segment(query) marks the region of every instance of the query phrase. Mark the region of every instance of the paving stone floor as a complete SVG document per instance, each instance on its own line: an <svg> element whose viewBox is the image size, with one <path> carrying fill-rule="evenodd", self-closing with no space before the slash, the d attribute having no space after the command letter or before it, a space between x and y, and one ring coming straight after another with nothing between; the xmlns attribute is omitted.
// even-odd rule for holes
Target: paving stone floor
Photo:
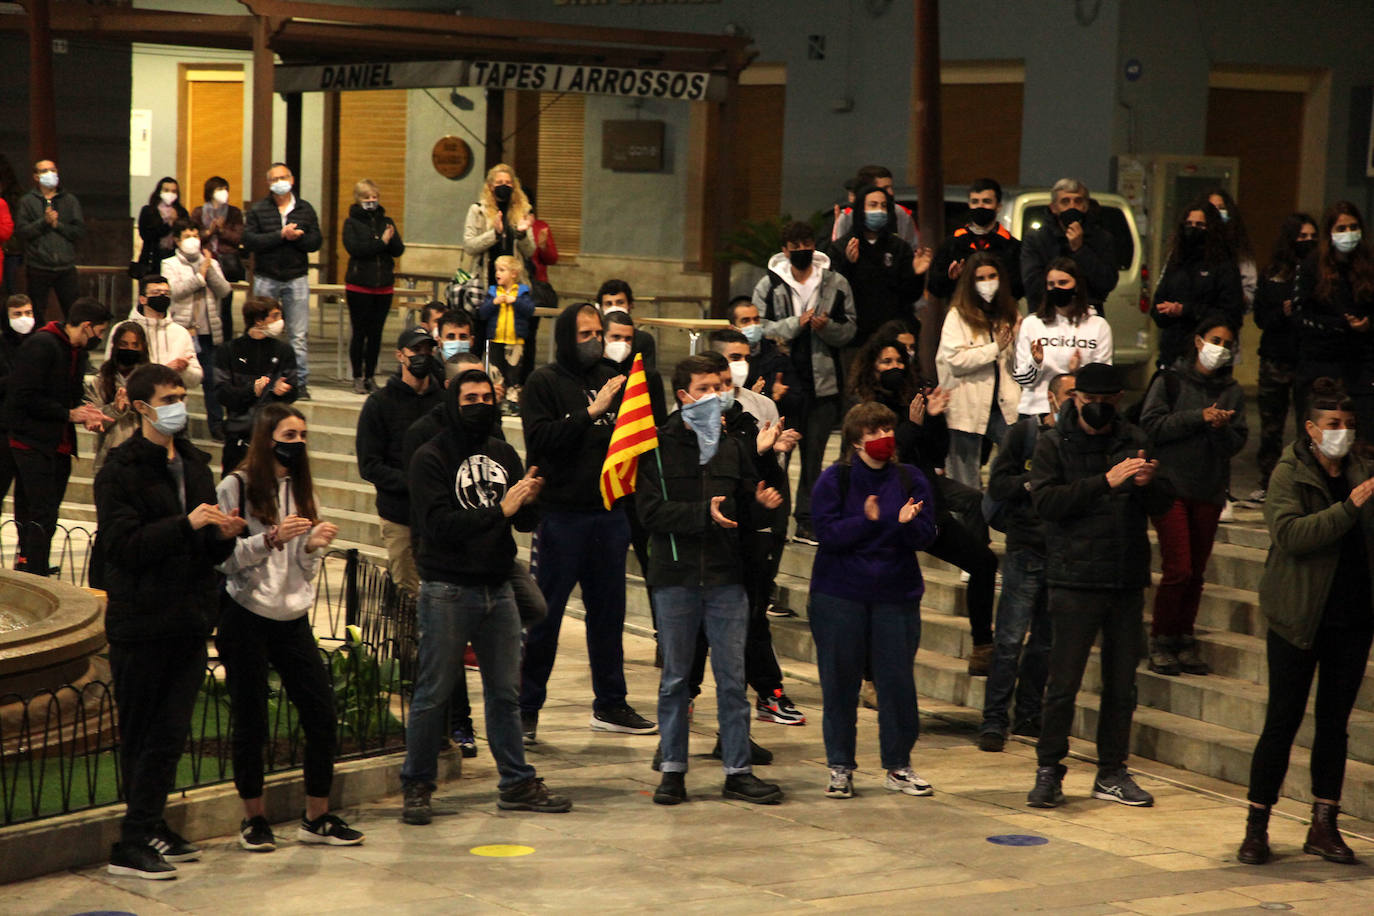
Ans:
<svg viewBox="0 0 1374 916"><path fill-rule="evenodd" d="M1233 859L1244 823L1243 788L1144 761L1132 761L1158 802L1153 809L1133 809L1089 799L1092 765L1070 759L1066 806L1045 812L1024 807L1034 768L1033 747L1015 740L1000 754L981 753L972 743L973 711L923 701L922 733L913 764L937 789L933 798L911 798L883 790L877 756L876 713L861 710L857 797L842 801L825 798L819 691L812 668L789 666L789 693L811 717L803 728L755 722L754 738L777 753L776 764L758 771L788 792L780 806L762 807L720 799L720 765L708 758L715 732L710 680L695 714L688 804L668 809L652 805L654 738L597 734L588 729L590 695L581 622L569 618L532 760L553 789L571 796L576 808L563 816L499 812L495 806L495 773L485 744L459 780L439 786L435 802L445 813L427 828L401 825L399 794L342 813L369 835L361 848L321 848L294 842L294 825L278 825L279 851L258 856L240 850L232 834L205 841L203 860L181 866L178 881L152 882L109 877L101 867L74 870L12 885L0 892L3 913L373 913L377 914L595 912L736 913L830 911L853 913L1002 913L1006 912L1179 914L1278 911L1325 914L1374 913L1374 867L1333 865L1300 853L1306 826L1294 816L1276 817L1270 833L1278 858L1266 868L1245 867ZM630 702L652 716L657 678L649 639L625 636ZM1350 843L1364 860L1374 862L1374 825L1352 821ZM473 848L501 844L530 847L530 854L506 858L478 856ZM987 839L1005 834L1045 838L1041 846L996 845ZM1304 811L1291 801L1279 807L1290 816ZM481 694L477 678L470 674L474 700Z"/></svg>

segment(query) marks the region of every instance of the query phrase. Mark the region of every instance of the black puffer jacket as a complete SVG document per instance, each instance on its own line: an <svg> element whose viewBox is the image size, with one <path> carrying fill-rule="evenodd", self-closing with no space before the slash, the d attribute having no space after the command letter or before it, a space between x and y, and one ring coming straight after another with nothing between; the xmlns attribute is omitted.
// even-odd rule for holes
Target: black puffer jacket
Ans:
<svg viewBox="0 0 1374 916"><path fill-rule="evenodd" d="M1216 314L1225 316L1233 328L1239 328L1243 319L1244 302L1239 269L1234 262L1207 263L1200 259L1181 262L1167 268L1156 288L1151 315L1159 329L1159 365L1169 366L1192 349L1191 340L1198 323L1206 317ZM1158 304L1167 301L1179 302L1183 307L1182 315L1167 316L1159 313Z"/></svg>
<svg viewBox="0 0 1374 916"><path fill-rule="evenodd" d="M391 288L394 284L394 259L401 256L405 249L399 230L381 206L369 211L356 203L351 206L343 227L343 242L350 258L345 279L346 284L372 288ZM389 242L381 238L389 225L395 230Z"/></svg>
<svg viewBox="0 0 1374 916"><path fill-rule="evenodd" d="M361 476L375 486L378 515L384 520L403 525L410 525L411 517L406 465L403 459L405 434L414 422L441 402L444 389L431 377L423 392L417 392L398 373L389 377L385 386L369 395L359 415L355 444L355 451Z"/></svg>
<svg viewBox="0 0 1374 916"><path fill-rule="evenodd" d="M1089 435L1081 429L1076 404L1068 404L1061 413L1054 428L1039 436L1031 467L1031 487L1033 507L1045 524L1047 562L1046 577L1051 587L1111 590L1144 588L1149 584L1151 552L1147 532L1150 517L1166 511L1172 498L1167 486L1159 477L1143 488L1130 481L1112 490L1104 476L1112 466L1149 448L1145 432L1118 418L1103 435Z"/></svg>
<svg viewBox="0 0 1374 916"><path fill-rule="evenodd" d="M652 587L673 586L703 587L744 583L739 532L769 526L771 513L754 499L758 479L755 460L739 436L722 434L717 452L706 465L700 465L697 436L680 417L673 416L658 430L659 454L646 453L639 462L634 504L650 537L650 562L646 581ZM720 506L721 515L738 523L739 528L720 528L710 517L710 501L715 496L727 497Z"/></svg>
<svg viewBox="0 0 1374 916"><path fill-rule="evenodd" d="M209 525L193 531L187 515L202 503L217 504L216 490L208 456L183 438L173 440L184 469L185 505L180 498L165 449L145 439L140 432L110 452L94 483L99 541L107 599L106 630L110 642L132 642L174 636L206 636L218 609L218 584L212 568L232 554L235 538L220 538L217 526Z"/></svg>
<svg viewBox="0 0 1374 916"><path fill-rule="evenodd" d="M1083 274L1090 304L1100 306L1119 282L1113 236L1090 214L1084 222L1084 242L1077 251L1073 250L1060 220L1049 214L1040 228L1027 233L1021 241L1021 278L1027 301L1032 312L1037 310L1045 295L1048 265L1058 257L1071 258Z"/></svg>
<svg viewBox="0 0 1374 916"><path fill-rule="evenodd" d="M282 220L275 198L269 194L252 203L245 214L243 238L244 249L253 254L255 274L279 281L290 281L306 275L309 267L309 255L321 248L323 240L318 218L312 205L297 197L293 208L287 216L287 223L295 223L304 235L289 242L281 236Z"/></svg>

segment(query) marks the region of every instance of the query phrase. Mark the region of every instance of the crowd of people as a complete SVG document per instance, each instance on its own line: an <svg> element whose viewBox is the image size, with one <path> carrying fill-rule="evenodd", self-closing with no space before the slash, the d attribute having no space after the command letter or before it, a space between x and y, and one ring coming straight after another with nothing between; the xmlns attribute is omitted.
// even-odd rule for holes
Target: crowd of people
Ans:
<svg viewBox="0 0 1374 916"><path fill-rule="evenodd" d="M1374 267L1358 207L1338 201L1318 220L1297 212L1284 221L1268 264L1257 265L1237 202L1221 188L1187 205L1172 231L1150 314L1160 330L1156 369L1133 404L1103 306L1117 279L1112 241L1082 180L1056 181L1045 223L1017 240L1001 219L1002 187L990 178L969 186L967 220L938 245L923 244L884 167L862 168L828 230L792 221L752 294L732 299L708 349L660 373L652 338L635 326L631 286L615 278L553 319L553 362L535 367L536 307L549 302L553 241L511 166L493 167L463 229L470 276L381 353L402 241L374 182L358 181L344 229L354 391L364 395L355 447L360 473L373 486L392 580L415 600L419 653L401 774L405 823L430 824L441 749L479 754L465 674L469 650L482 681L485 739L499 774L500 808L561 813L573 807L529 765L570 594L581 589L590 676L589 728L658 738L656 804L687 802L689 728L708 657L713 667L724 797L776 805L785 790L753 773L773 756L751 736L751 719L801 727L808 718L786 695L769 619L790 616L775 581L786 543L814 549L806 616L816 648L828 798L855 796L857 708L875 705L884 789L916 797L935 790L912 766L920 724L913 664L921 640L922 553L962 569L971 643L967 673L988 678L977 747L998 753L1012 734L1036 739L1037 763L1027 805L1059 806L1077 695L1095 643L1101 643L1095 798L1143 808L1154 802L1127 769L1139 659L1162 678L1210 673L1196 625L1208 559L1231 497L1231 462L1248 440L1245 394L1231 373L1247 313L1259 328L1260 487L1246 498L1262 508L1273 542L1258 593L1268 626L1269 706L1253 760L1242 862L1268 860L1267 823L1319 669L1312 758L1313 821L1304 850L1338 863L1354 860L1337 827L1349 719L1374 634L1374 442L1360 440L1374 425ZM285 165L271 167L269 195L239 213L222 178L206 182L204 204L186 212L175 179L162 179L138 221L144 247L137 309L117 324L103 303L73 295L72 244L81 233L80 206L42 160L14 223L35 253L26 266L36 298L10 296L0 347L0 478L15 482L22 568L43 576L80 423L97 434L93 583L104 587L128 809L110 871L159 879L200 853L162 819L213 629L234 713L234 778L244 806L240 844L253 852L275 849L261 781L268 666L277 671L305 732L303 842L356 845L364 836L328 810L335 738L329 684L307 620L322 556L339 532L313 494L307 418L291 403L307 398L307 267L322 230ZM648 592L662 674L653 718L630 705L622 643L631 549ZM610 499L602 480L615 435L627 425L657 431L625 497ZM223 457L219 484L186 433L186 388L200 384ZM947 302L932 366L923 370L917 347L930 298ZM255 278L234 337L229 284L241 276L251 255ZM1153 526L1163 567L1144 643ZM519 417L525 454L504 439L502 415ZM37 326L52 290L63 318ZM519 558L514 532L531 533L528 565ZM988 529L1006 534L1000 563ZM87 352L106 354L88 381ZM1283 445L1291 405L1296 439Z"/></svg>

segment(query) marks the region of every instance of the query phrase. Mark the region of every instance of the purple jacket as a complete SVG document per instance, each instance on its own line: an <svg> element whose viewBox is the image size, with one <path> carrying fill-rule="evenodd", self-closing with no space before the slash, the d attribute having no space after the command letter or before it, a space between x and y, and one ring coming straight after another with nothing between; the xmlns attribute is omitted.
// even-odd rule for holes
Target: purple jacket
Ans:
<svg viewBox="0 0 1374 916"><path fill-rule="evenodd" d="M860 459L852 461L847 490L841 505L841 471L837 464L824 470L813 489L811 506L813 530L819 543L811 576L811 590L824 594L861 602L919 603L925 587L915 552L931 545L937 534L931 487L923 473L911 465L887 465L876 472ZM897 522L897 513L909 498L926 505L911 522L904 525ZM879 520L869 521L862 506L870 494L878 496Z"/></svg>

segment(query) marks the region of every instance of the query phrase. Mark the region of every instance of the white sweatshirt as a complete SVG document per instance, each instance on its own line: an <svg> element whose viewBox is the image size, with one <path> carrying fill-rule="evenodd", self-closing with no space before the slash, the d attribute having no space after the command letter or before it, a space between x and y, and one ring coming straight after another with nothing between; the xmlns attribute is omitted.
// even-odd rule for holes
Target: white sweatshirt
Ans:
<svg viewBox="0 0 1374 916"><path fill-rule="evenodd" d="M273 620L292 620L308 614L315 599L315 581L324 551L306 552L306 546L315 529L293 539L277 550L269 547L265 538L268 527L253 515L250 506L240 506L240 475L236 472L223 479L217 487L218 505L226 513L238 508L248 521L246 535L236 541L234 553L217 568L225 574L227 591L233 600L254 613ZM290 476L278 480L278 518L283 518L295 511L290 492Z"/></svg>
<svg viewBox="0 0 1374 916"><path fill-rule="evenodd" d="M1067 372L1076 349L1080 355L1080 364L1113 362L1113 343L1111 327L1106 320L1094 312L1075 325L1056 313L1048 322L1033 314L1023 319L1015 347L1013 376L1022 389L1018 410L1021 415L1038 415L1049 412L1048 387L1051 378ZM1043 361L1037 364L1031 357L1031 343L1036 340L1043 346Z"/></svg>
<svg viewBox="0 0 1374 916"><path fill-rule="evenodd" d="M148 343L150 362L166 365L179 358L187 359L187 365L180 373L186 388L190 389L200 384L203 377L203 370L197 355L195 343L189 332L169 317L152 318L142 314L136 305L126 320L143 326ZM118 326L125 322L117 322L109 332L105 356L110 357L116 341Z"/></svg>

